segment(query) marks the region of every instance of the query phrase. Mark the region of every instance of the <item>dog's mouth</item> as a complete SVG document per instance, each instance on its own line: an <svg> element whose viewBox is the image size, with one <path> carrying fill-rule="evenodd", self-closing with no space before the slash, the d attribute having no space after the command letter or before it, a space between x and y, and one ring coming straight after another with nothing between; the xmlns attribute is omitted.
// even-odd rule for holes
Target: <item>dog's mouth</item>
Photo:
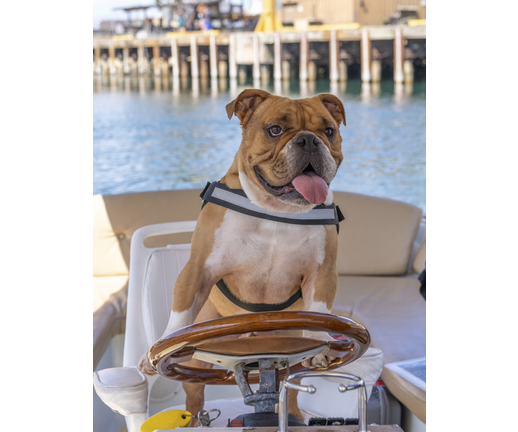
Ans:
<svg viewBox="0 0 518 432"><path fill-rule="evenodd" d="M285 199L295 197L295 195L301 195L309 202L313 204L321 204L326 200L328 192L329 186L322 177L318 175L312 165L308 164L304 170L287 184L283 186L275 186L268 183L261 174L258 167L254 167L256 175L263 187L271 194Z"/></svg>

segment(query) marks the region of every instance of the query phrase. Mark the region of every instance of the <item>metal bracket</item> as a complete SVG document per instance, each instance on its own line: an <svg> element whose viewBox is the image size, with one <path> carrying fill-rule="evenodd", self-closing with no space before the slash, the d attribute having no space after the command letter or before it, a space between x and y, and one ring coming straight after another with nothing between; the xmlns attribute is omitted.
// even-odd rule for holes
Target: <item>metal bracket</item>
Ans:
<svg viewBox="0 0 518 432"><path fill-rule="evenodd" d="M318 371L309 371L307 372L302 372L287 376L281 384L279 400L279 432L287 432L288 418L288 390L290 389L307 392L311 394L316 393L316 389L313 385L306 386L294 384L289 381L293 380L312 377L327 377L340 378L354 381L354 384L345 385L340 383L338 390L342 393L349 390L358 389L359 424L359 428L358 432L369 432L367 429L367 396L365 384L362 378L352 374L336 372Z"/></svg>
<svg viewBox="0 0 518 432"><path fill-rule="evenodd" d="M254 406L255 413L264 412L275 412L275 406L278 402L279 398L279 370L277 369L275 359L271 358L260 358L257 363L257 367L259 371L259 375L260 383L258 392L252 392L248 382L248 377L250 365L245 365L245 363L239 363L234 367L234 371L236 382L243 396L245 405ZM282 363L287 365L287 362Z"/></svg>

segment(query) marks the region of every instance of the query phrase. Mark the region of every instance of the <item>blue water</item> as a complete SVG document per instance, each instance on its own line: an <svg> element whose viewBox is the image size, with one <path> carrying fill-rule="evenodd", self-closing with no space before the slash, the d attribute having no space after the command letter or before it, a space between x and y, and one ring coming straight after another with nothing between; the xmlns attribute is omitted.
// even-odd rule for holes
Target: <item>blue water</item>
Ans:
<svg viewBox="0 0 518 432"><path fill-rule="evenodd" d="M213 85L202 82L193 88L190 82L155 81L148 78L125 78L113 82L94 81L93 108L93 193L107 194L170 189L198 188L225 175L240 144L241 134L238 118L229 120L224 107L244 89L253 87L252 83L243 86L227 82ZM332 86L327 80L300 87L298 82L261 86L264 90L294 98L304 97L323 92L331 92L341 99L346 110L347 126L341 126L342 145L344 160L331 186L333 190L354 192L400 200L416 205L426 211L426 159L426 86L424 82L416 82L410 87L395 87L392 82L383 82L379 85L363 85L358 80Z"/></svg>

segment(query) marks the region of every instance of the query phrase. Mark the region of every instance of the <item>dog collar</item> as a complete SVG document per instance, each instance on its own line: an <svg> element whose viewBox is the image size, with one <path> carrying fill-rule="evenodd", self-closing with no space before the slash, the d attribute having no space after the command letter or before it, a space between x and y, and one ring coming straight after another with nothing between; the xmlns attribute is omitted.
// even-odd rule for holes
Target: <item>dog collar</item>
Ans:
<svg viewBox="0 0 518 432"><path fill-rule="evenodd" d="M339 228L339 223L345 218L338 207L334 203L327 206L322 204L315 207L307 213L296 214L273 212L262 208L251 202L242 189L233 189L219 182L208 182L200 196L203 200L202 210L208 201L240 213L255 217L283 223L303 225L336 225L338 232Z"/></svg>

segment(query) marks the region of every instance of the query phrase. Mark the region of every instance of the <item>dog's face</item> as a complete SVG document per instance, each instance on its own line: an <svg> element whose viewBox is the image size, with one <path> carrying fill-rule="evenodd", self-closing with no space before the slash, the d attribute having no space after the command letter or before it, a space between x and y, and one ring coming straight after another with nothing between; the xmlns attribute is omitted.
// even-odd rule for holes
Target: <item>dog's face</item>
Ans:
<svg viewBox="0 0 518 432"><path fill-rule="evenodd" d="M230 119L234 113L240 119L243 131L243 138L237 157L236 155L241 183L246 193L257 205L274 211L293 212L304 212L326 201L331 183L343 158L341 150L341 138L339 128L341 122L345 123L345 114L343 105L337 97L329 94L321 94L312 98L293 100L288 98L275 96L260 90L244 90L235 100L226 107Z"/></svg>

